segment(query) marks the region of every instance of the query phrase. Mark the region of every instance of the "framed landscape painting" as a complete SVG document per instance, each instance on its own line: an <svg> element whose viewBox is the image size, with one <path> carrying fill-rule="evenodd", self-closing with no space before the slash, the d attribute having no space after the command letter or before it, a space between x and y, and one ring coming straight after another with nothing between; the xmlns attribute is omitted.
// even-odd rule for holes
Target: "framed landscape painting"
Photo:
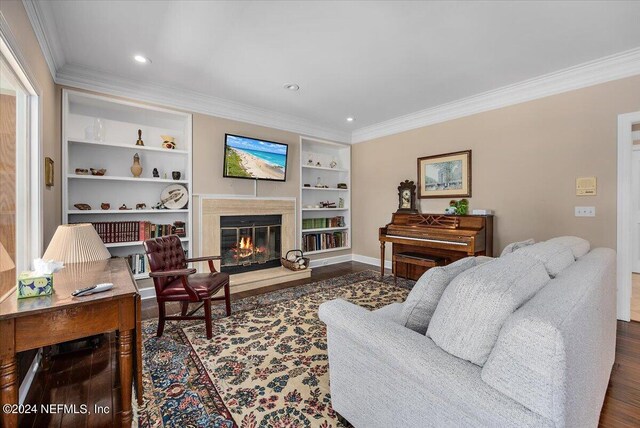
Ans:
<svg viewBox="0 0 640 428"><path fill-rule="evenodd" d="M457 152L417 158L418 176L418 192L419 198L440 198L463 197L471 197L471 150Z"/></svg>

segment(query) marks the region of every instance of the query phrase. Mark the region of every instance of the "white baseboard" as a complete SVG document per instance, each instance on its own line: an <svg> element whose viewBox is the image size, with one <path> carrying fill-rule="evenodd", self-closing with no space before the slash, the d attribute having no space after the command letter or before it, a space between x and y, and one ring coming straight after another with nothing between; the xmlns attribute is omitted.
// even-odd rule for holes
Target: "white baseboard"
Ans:
<svg viewBox="0 0 640 428"><path fill-rule="evenodd" d="M352 254L352 261L360 262L363 263L376 266L379 267L380 265L380 259L378 258L370 257L357 254ZM390 260L385 260L385 268L387 269L391 269L392 265Z"/></svg>
<svg viewBox="0 0 640 428"><path fill-rule="evenodd" d="M18 403L21 405L24 404L25 399L34 380L42 359L42 348L39 348L33 360L25 377L20 385L19 390L19 399Z"/></svg>
<svg viewBox="0 0 640 428"><path fill-rule="evenodd" d="M312 268L330 265L340 263L352 261L352 257L351 253L346 255L338 256L324 258L315 260L311 260L310 265Z"/></svg>

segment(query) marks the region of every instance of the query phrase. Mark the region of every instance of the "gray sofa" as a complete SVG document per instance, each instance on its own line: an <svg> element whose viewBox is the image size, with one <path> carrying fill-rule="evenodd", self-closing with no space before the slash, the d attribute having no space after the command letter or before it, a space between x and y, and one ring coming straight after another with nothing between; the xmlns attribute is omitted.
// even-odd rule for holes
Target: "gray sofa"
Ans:
<svg viewBox="0 0 640 428"><path fill-rule="evenodd" d="M356 427L479 427L596 427L615 355L616 318L615 251L599 247L580 257L558 273L528 300L507 317L485 365L481 366L447 353L429 337L404 326L402 318L403 303L396 303L372 312L343 300L334 300L321 305L318 314L327 327L331 395L333 408Z"/></svg>

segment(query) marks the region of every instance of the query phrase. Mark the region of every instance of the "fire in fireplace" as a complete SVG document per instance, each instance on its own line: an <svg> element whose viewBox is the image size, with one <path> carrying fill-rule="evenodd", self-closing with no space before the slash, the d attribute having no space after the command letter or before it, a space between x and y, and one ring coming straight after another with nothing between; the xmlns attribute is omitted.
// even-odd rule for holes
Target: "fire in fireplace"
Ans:
<svg viewBox="0 0 640 428"><path fill-rule="evenodd" d="M282 219L280 215L249 215L245 216L222 216L220 220L221 224L221 252L222 258L221 271L231 273L237 273L280 266L281 248L281 227Z"/></svg>

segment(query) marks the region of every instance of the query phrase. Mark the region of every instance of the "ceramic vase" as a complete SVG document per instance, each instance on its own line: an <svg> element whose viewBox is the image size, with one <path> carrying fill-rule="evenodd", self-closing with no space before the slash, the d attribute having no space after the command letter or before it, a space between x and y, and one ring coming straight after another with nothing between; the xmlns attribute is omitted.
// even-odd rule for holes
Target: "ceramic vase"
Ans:
<svg viewBox="0 0 640 428"><path fill-rule="evenodd" d="M138 154L136 153L133 158L133 164L130 169L133 176L137 178L138 176L139 178L142 173L143 169L141 165L140 164L140 159Z"/></svg>

